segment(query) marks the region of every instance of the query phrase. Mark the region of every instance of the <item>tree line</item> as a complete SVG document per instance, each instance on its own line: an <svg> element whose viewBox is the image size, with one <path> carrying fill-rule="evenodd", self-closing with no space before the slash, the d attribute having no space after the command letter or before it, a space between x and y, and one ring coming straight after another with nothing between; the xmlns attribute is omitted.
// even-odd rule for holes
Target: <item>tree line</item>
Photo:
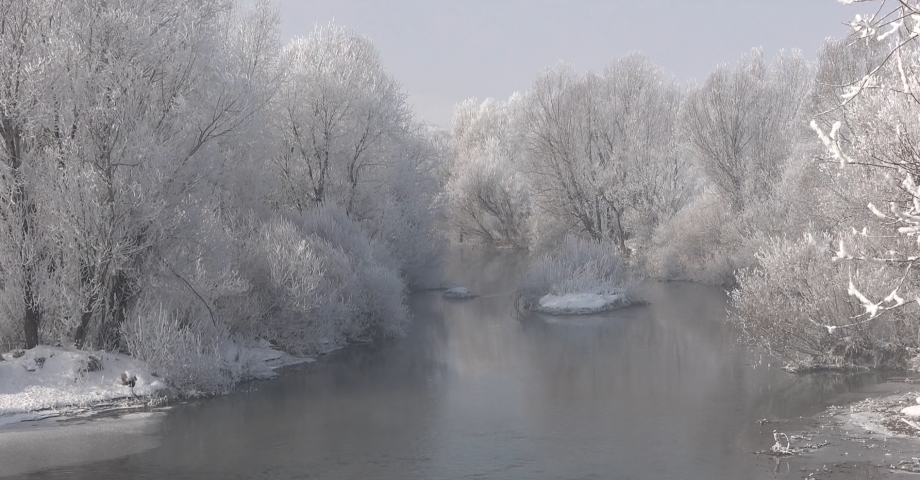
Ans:
<svg viewBox="0 0 920 480"><path fill-rule="evenodd" d="M745 340L782 359L789 369L920 366L920 291L915 267L920 218L917 124L920 4L902 1L892 7L868 0L876 15L855 17L851 37L827 41L812 63L797 52L784 52L769 60L756 48L733 65L720 65L700 83L680 84L639 53L615 60L601 73L580 74L564 63L545 70L528 88L504 101L466 101L455 110L450 175L445 185L452 241L540 251L551 250L570 234L594 240L627 259L634 270L654 279L695 281L727 286L732 289L731 316Z"/></svg>
<svg viewBox="0 0 920 480"><path fill-rule="evenodd" d="M887 15L856 18L853 38L828 41L812 63L794 51L768 59L756 48L733 65L721 65L699 84L681 84L639 53L616 59L602 72L579 73L565 63L549 68L508 100L466 101L456 107L451 133L436 130L417 121L397 80L386 71L370 39L332 24L282 45L277 11L265 1L246 8L230 0L140 0L132 2L0 0L0 345L9 348L50 344L124 351L147 361L173 385L216 392L246 376L247 358L237 347L260 339L296 355L321 352L353 340L400 333L408 326L407 291L437 284L439 255L448 242L546 252L565 244L618 255L634 271L656 279L696 281L732 287L732 316L745 339L784 359L790 368L912 365L920 351L915 254L920 221L917 139L918 5L903 1Z"/></svg>

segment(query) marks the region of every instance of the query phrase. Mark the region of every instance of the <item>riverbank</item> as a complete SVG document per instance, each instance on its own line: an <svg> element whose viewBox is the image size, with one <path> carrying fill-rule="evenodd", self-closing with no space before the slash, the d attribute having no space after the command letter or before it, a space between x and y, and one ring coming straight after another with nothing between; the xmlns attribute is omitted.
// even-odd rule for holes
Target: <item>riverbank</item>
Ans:
<svg viewBox="0 0 920 480"><path fill-rule="evenodd" d="M766 448L751 453L763 458L764 465L774 464L774 472L788 475L798 473L803 478L847 480L852 479L881 478L891 474L920 473L920 460L916 454L920 443L920 429L910 425L916 422L900 411L906 407L918 405L917 399L920 395L920 383L917 379L900 377L838 396L833 403L817 415L792 419L764 419L758 422L764 435L772 432L786 451Z"/></svg>
<svg viewBox="0 0 920 480"><path fill-rule="evenodd" d="M911 459L918 447L915 439L862 440L862 434L830 416L828 407L895 395L887 376L879 372L790 375L754 352L736 347L736 332L726 322L723 290L681 282L648 286L649 305L587 317L519 317L513 313L511 292L523 266L500 257L458 257L450 276L482 296L463 302L443 298L437 291L414 294L408 300L415 321L405 337L342 348L308 366L283 369L276 380L243 384L231 394L159 408L115 411L21 423L0 429L0 472L54 479L158 476L167 477L248 477L297 478L307 471L320 478L449 478L478 475L488 478L608 477L709 479L742 476L755 480L786 478L860 479L889 477L889 467ZM774 443L773 431L786 434L798 455L777 457L767 452Z"/></svg>
<svg viewBox="0 0 920 480"><path fill-rule="evenodd" d="M146 363L126 355L101 351L94 352L47 346L38 346L28 350L14 350L0 355L0 426L55 417L72 416L105 410L164 404L174 398L189 398L203 395L193 390L176 391L168 386ZM233 350L227 357L226 368L235 370L239 381L266 379L276 376L278 368L314 360L308 357L295 357L275 349L263 342L250 347L228 346L227 350Z"/></svg>

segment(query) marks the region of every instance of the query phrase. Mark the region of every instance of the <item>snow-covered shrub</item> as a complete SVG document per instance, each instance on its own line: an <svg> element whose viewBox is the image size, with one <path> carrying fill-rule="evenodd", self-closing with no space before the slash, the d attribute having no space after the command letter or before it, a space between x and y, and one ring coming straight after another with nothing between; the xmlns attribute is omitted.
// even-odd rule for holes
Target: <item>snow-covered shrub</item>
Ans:
<svg viewBox="0 0 920 480"><path fill-rule="evenodd" d="M412 200L408 195L402 194L400 198L389 195L382 203L380 216L364 223L369 227L371 237L377 242L384 244L400 276L409 288L418 289L430 288L441 283L441 260L446 244L445 236L437 229L440 205L434 204L433 200Z"/></svg>
<svg viewBox="0 0 920 480"><path fill-rule="evenodd" d="M737 288L730 294L733 310L730 319L741 328L744 340L762 348L786 362L786 367L792 370L850 367L906 367L910 349L916 348L919 323L916 319L917 308L913 306L894 312L885 320L870 320L860 302L851 295L847 285L856 284L873 298L888 295L883 289L898 281L901 273L897 268L873 266L857 268L844 262L830 260L833 254L827 246L833 241L827 236L817 239L809 235L799 240L777 239L766 242L757 254L758 267L741 270L737 276Z"/></svg>
<svg viewBox="0 0 920 480"><path fill-rule="evenodd" d="M0 282L0 350L8 351L26 344L21 320L25 312L23 288L23 275L21 262L16 261L19 257L18 249L9 242L0 242L0 271L4 272L3 278Z"/></svg>
<svg viewBox="0 0 920 480"><path fill-rule="evenodd" d="M135 358L143 361L172 388L182 395L191 396L226 392L236 380L225 367L221 352L221 342L226 341L226 332L219 329L202 304L190 300L180 304L168 305L146 298L137 304L122 327L121 333L127 352Z"/></svg>
<svg viewBox="0 0 920 480"><path fill-rule="evenodd" d="M298 229L306 235L311 235L340 249L348 255L364 261L370 261L379 263L396 270L399 266L398 261L393 258L385 245L372 239L357 221L352 220L340 206L330 203L310 210L296 219Z"/></svg>
<svg viewBox="0 0 920 480"><path fill-rule="evenodd" d="M363 263L356 269L357 277L356 293L350 297L357 310L356 321L352 323L351 330L346 332L350 336L356 338L377 334L389 337L401 335L405 332L408 325L409 313L406 304L405 285L395 271L379 264L371 263Z"/></svg>
<svg viewBox="0 0 920 480"><path fill-rule="evenodd" d="M568 237L579 230L577 224L568 219L553 215L549 215L545 212L541 210L537 210L531 217L531 230L532 235L528 247L531 252L544 252L549 251L559 245L563 244Z"/></svg>
<svg viewBox="0 0 920 480"><path fill-rule="evenodd" d="M730 285L734 283L736 270L756 265L755 252L771 239L779 235L798 236L808 230L823 231L832 225L831 219L836 217L820 205L832 192L826 175L810 162L803 162L796 156L785 163L782 175L772 186L773 191L757 201L749 203L739 211L732 210L724 199L710 190L703 193L657 228L649 245L638 249L637 265L651 277L668 280L686 280L715 285Z"/></svg>
<svg viewBox="0 0 920 480"><path fill-rule="evenodd" d="M315 353L334 347L337 341L335 327L346 321L350 316L347 306L341 301L339 293L333 284L324 277L326 264L334 259L324 257L292 222L274 217L261 228L258 257L249 270L255 289L256 299L262 306L260 326L254 333L261 337L271 341L288 352L298 354Z"/></svg>
<svg viewBox="0 0 920 480"><path fill-rule="evenodd" d="M782 358L793 369L855 366L913 368L918 345L917 278L912 269L916 260L916 230L918 161L917 148L917 92L918 49L916 40L874 41L910 33L910 28L900 22L885 26L888 33L876 36L870 32L873 20L887 22L886 15L853 23L862 41L829 42L819 56L819 69L814 96L815 112L828 112L812 120L813 143L821 148L813 163L801 162L814 172L801 175L811 187L787 212L812 224L828 234L818 244L831 244L830 250L807 241L772 240L761 247L756 268L739 274L739 287L733 294L734 318L742 327L747 339ZM899 18L914 18L916 4L900 3Z"/></svg>
<svg viewBox="0 0 920 480"><path fill-rule="evenodd" d="M405 286L398 273L398 264L383 245L369 237L359 224L347 217L343 209L334 205L325 205L308 211L295 221L274 217L261 228L259 252L249 270L255 290L255 299L262 307L261 322L256 334L291 353L310 354L325 351L344 344L347 340L377 335L395 335L404 331L408 321L408 313L405 303Z"/></svg>
<svg viewBox="0 0 920 480"><path fill-rule="evenodd" d="M739 215L732 213L717 197L704 194L661 225L656 231L649 246L640 251L638 262L650 277L672 280L689 280L708 284L725 285L731 283L736 269L750 264L754 256L745 254L745 240L741 230Z"/></svg>
<svg viewBox="0 0 920 480"><path fill-rule="evenodd" d="M429 288L441 283L441 258L447 241L441 227L445 222L445 201L442 194L440 181L447 155L440 132L419 126L413 135L403 139L398 150L400 161L392 163L381 176L382 184L370 215L360 222L374 240L385 245L391 256L398 262L401 276L409 288Z"/></svg>
<svg viewBox="0 0 920 480"><path fill-rule="evenodd" d="M544 253L539 256L519 283L515 302L518 310L533 310L538 304L540 299L546 295L585 294L610 295L624 295L628 302L635 300L636 281L629 268L618 254L614 245L570 236L565 239L561 245Z"/></svg>
<svg viewBox="0 0 920 480"><path fill-rule="evenodd" d="M400 263L392 257L385 245L371 238L361 226L348 217L343 209L334 205L325 205L305 213L300 220L303 232L311 237L312 243L320 252L327 252L335 261L325 263L324 278L340 289L340 294L353 316L342 331L347 337L359 337L374 333L395 334L402 332L408 321L408 311L405 305L405 286L399 274Z"/></svg>

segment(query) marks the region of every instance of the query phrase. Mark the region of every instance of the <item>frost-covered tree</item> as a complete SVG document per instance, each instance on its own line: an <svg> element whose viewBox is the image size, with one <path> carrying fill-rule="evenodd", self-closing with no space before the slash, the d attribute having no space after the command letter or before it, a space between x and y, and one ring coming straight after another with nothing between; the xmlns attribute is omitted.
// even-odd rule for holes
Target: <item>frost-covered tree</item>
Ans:
<svg viewBox="0 0 920 480"><path fill-rule="evenodd" d="M400 262L403 275L412 285L424 283L423 279L434 267L442 242L432 229L437 216L438 170L442 161L426 130L414 122L404 92L394 78L383 69L377 52L369 40L346 29L331 25L316 30L310 37L294 39L282 52L281 63L286 66L281 87L272 105L272 122L276 143L271 160L271 171L277 186L273 199L277 211L302 214L325 203L340 205L351 218L364 224L371 235L389 246Z"/></svg>
<svg viewBox="0 0 920 480"><path fill-rule="evenodd" d="M611 63L604 72L605 94L611 98L605 116L611 122L604 140L610 149L617 151L621 162L627 165L621 171L617 193L624 204L631 204L625 219L630 234L645 242L662 221L672 216L688 203L696 188L696 179L689 162L680 150L679 113L684 97L678 84L642 55L633 54Z"/></svg>
<svg viewBox="0 0 920 480"><path fill-rule="evenodd" d="M760 50L755 50L742 59L734 69L723 65L709 76L703 85L690 91L685 102L681 122L684 135L693 159L705 173L719 194L735 213L742 211L747 204L765 199L770 192L770 187L779 176L784 163L805 131L804 114L812 79L809 67L800 54L782 54L769 64Z"/></svg>
<svg viewBox="0 0 920 480"><path fill-rule="evenodd" d="M843 366L917 367L917 302L920 286L913 268L917 257L918 191L916 184L920 170L920 157L917 153L918 132L920 53L916 39L920 6L914 2L899 2L889 11L883 2L873 2L878 15L867 17L857 16L852 25L856 34L846 41L828 43L820 55L814 102L817 111L811 125L823 149L816 162L821 181L814 186L815 208L826 220L814 226L819 230L801 240L777 239L759 253L759 266L738 276L740 287L732 296L738 312L736 319L751 339L787 360L791 368Z"/></svg>
<svg viewBox="0 0 920 480"><path fill-rule="evenodd" d="M394 140L386 166L378 172L378 185L373 191L369 207L360 221L372 238L384 244L397 263L400 274L410 288L429 288L440 283L440 260L446 240L438 227L445 223L439 181L439 171L447 161L447 152L438 146L438 133L425 126L413 124L405 136Z"/></svg>
<svg viewBox="0 0 920 480"><path fill-rule="evenodd" d="M188 289L191 298L208 303L191 265L204 268L208 247L202 247L198 232L218 228L208 219L216 174L223 163L225 153L265 102L258 89L262 57L274 53L246 45L252 24L237 27L232 4L221 0L195 2L163 2L99 5L91 2L74 6L76 64L67 95L73 105L75 134L62 171L56 182L63 194L81 195L79 199L62 195L64 201L53 207L75 221L67 233L74 250L70 266L80 279L76 297L83 299L73 341L79 346L85 341L91 321L101 327L123 323L131 297L152 282L173 282ZM270 19L259 26L266 36L275 26Z"/></svg>
<svg viewBox="0 0 920 480"><path fill-rule="evenodd" d="M813 79L810 66L797 54L782 54L768 63L759 50L754 50L733 67L719 66L702 86L691 88L682 107L679 124L682 149L701 174L699 192L692 201L655 231L644 262L652 275L665 278L676 278L727 285L734 283L735 271L757 263L754 253L764 239L783 234L798 235L813 218L814 208L805 208L812 195L808 188L817 175L807 159L814 149L805 121Z"/></svg>
<svg viewBox="0 0 920 480"><path fill-rule="evenodd" d="M148 288L174 283L188 296L207 304L209 282L220 291L225 268L207 271L203 259L212 249L210 233L222 231L215 219L214 190L228 153L247 144L239 139L255 113L265 105L268 93L263 87L268 59L277 56L270 47L277 22L265 4L241 17L231 1L215 0L195 2L58 2L10 2L4 20L20 20L6 50L0 53L11 73L4 76L21 96L2 102L9 113L10 147L3 150L11 168L3 186L23 198L1 219L10 235L4 241L2 262L10 280L4 284L4 316L15 317L25 308L27 318L44 317L26 329L26 346L39 341L38 332L47 341L112 347L134 301ZM29 128L28 143L17 140L24 128ZM29 301L8 301L20 295ZM238 288L232 274L226 280Z"/></svg>
<svg viewBox="0 0 920 480"><path fill-rule="evenodd" d="M531 180L535 201L543 215L554 217L557 222L574 228L597 240L612 240L624 254L629 254L625 241L635 235L641 223L652 221L666 210L672 211L687 198L688 166L676 153L676 122L681 96L675 83L667 78L644 57L633 55L614 62L602 75L591 74L581 77L567 66L559 66L542 74L527 95L524 108L524 142L527 159L527 172Z"/></svg>
<svg viewBox="0 0 920 480"><path fill-rule="evenodd" d="M384 71L369 40L332 26L281 50L277 12L266 0L244 7L231 0L181 0L116 2L39 0L24 2L0 1L0 289L0 346L34 346L41 342L86 348L120 349L146 361L174 386L208 393L225 389L246 374L240 346L260 338L296 354L323 351L354 339L401 333L407 324L406 286L430 285L436 278L441 238L433 227L443 221L440 202L448 146L443 137L414 121L398 83Z"/></svg>
<svg viewBox="0 0 920 480"><path fill-rule="evenodd" d="M471 99L461 104L455 109L453 124L453 142L450 177L446 188L453 214L451 220L461 240L471 237L486 245L522 248L528 246L531 208L529 187L521 170L522 154L520 128L518 118L522 100L520 95L514 95L506 104L488 100L479 105Z"/></svg>
<svg viewBox="0 0 920 480"><path fill-rule="evenodd" d="M833 122L829 128L815 121L811 124L825 148L827 160L839 165L841 176L853 176L852 171L862 171L848 186L855 192L875 194L864 212L872 217L862 219L863 225L848 225L864 234L841 238L835 256L839 261L850 261L853 269L873 269L882 266L900 266L905 271L902 280L891 287L892 292L881 300L860 293L863 286L850 282L849 293L862 304L868 321L888 310L901 308L908 302L901 297L916 288L911 270L915 257L916 243L915 238L920 230L917 216L920 211L920 190L916 186L920 176L920 124L918 120L920 84L917 79L920 72L920 44L916 39L920 31L920 4L904 1L886 14L867 17L858 16L851 24L855 30L852 49L857 50L858 58L872 68L854 69L855 75L836 89L840 99L838 107L824 116L842 118ZM885 46L885 56L878 53L878 42ZM885 3L881 2L880 12L884 12Z"/></svg>
<svg viewBox="0 0 920 480"><path fill-rule="evenodd" d="M341 27L331 25L317 30L308 37L295 39L284 49L282 63L288 66L284 82L275 102L275 120L280 142L275 160L282 196L280 202L300 212L328 200L345 206L347 212L360 218L366 215L371 203L372 191L380 185L375 174L394 156L392 139L407 135L410 117L405 94L395 80L383 68L373 44L366 38Z"/></svg>
<svg viewBox="0 0 920 480"><path fill-rule="evenodd" d="M0 291L3 317L7 317L0 336L24 340L25 346L34 347L39 341L39 331L42 313L36 283L44 253L36 220L33 185L28 184L27 174L48 142L40 139L43 133L61 136L69 132L46 128L52 123L53 115L46 100L56 81L63 73L55 36L66 20L61 2L4 0L0 4L0 143L0 181L2 188L0 207L1 238L0 269L4 278Z"/></svg>

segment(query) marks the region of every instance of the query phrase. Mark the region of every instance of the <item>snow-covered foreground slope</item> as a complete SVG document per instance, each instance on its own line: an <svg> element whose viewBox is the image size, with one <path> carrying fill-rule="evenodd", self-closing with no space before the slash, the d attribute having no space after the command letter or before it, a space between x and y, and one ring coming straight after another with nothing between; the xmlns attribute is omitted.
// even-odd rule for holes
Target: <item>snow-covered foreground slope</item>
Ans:
<svg viewBox="0 0 920 480"><path fill-rule="evenodd" d="M29 350L18 350L0 355L0 425L41 418L80 410L104 404L144 402L156 398L173 396L169 388L144 362L122 354L70 350L58 347L39 346ZM233 349L225 358L235 358L237 362L245 362L245 372L239 380L273 378L278 367L309 361L313 359L294 357L273 349L266 342L252 347L225 346L225 350ZM194 396L196 392L178 392L179 395Z"/></svg>

